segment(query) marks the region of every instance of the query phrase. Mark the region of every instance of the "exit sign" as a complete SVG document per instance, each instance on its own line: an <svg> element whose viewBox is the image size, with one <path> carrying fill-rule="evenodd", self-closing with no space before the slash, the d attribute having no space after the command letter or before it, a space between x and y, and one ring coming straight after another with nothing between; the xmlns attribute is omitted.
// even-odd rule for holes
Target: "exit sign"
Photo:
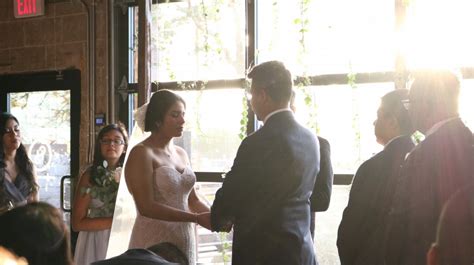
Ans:
<svg viewBox="0 0 474 265"><path fill-rule="evenodd" d="M44 0L13 0L14 4L14 17L17 18L33 17L38 16L44 15Z"/></svg>

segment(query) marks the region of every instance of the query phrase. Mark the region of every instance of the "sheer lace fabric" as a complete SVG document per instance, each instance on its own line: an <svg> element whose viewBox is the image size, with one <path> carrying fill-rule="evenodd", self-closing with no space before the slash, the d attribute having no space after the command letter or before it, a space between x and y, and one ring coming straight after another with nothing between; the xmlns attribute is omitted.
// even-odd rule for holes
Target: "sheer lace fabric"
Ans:
<svg viewBox="0 0 474 265"><path fill-rule="evenodd" d="M190 264L195 264L196 258L196 250L195 225L188 222L170 222L148 218L137 212L137 216L135 222L132 232L129 248L145 248L161 242L169 242L175 244L188 258ZM188 202L188 198L196 180L195 174L190 168L186 167L182 173L171 167L162 166L155 169L153 173L155 194L155 201L165 205L185 211L189 211Z"/></svg>

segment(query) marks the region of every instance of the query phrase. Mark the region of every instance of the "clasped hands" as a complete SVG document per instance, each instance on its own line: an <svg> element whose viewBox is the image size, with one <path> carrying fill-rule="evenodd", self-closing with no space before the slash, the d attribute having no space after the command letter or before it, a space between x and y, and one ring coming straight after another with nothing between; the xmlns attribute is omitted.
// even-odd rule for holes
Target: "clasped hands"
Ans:
<svg viewBox="0 0 474 265"><path fill-rule="evenodd" d="M207 229L212 231L211 220L211 213L209 212L203 212L205 213L201 213L197 214L197 223ZM218 230L225 232L230 232L233 226L232 222L229 221L222 227Z"/></svg>

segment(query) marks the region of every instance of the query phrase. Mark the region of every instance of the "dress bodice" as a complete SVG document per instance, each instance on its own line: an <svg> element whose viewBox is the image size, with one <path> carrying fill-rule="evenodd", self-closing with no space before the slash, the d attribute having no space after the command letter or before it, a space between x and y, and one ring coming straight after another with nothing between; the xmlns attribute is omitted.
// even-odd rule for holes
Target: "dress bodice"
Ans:
<svg viewBox="0 0 474 265"><path fill-rule="evenodd" d="M16 187L24 197L28 197L30 195L32 187L30 185L25 175L21 174L17 174L19 175L15 178L14 184Z"/></svg>
<svg viewBox="0 0 474 265"><path fill-rule="evenodd" d="M10 203L17 206L26 203L26 201L31 192L32 188L23 174L19 174L12 183L10 181L3 177L3 181L1 183L3 183L3 187L0 190L0 197L0 208L6 204Z"/></svg>
<svg viewBox="0 0 474 265"><path fill-rule="evenodd" d="M194 172L188 167L184 168L183 172L180 172L173 167L165 166L161 166L153 170L153 179L155 194L155 200L166 205L183 210L188 210L188 198L190 193L194 186L196 179Z"/></svg>
<svg viewBox="0 0 474 265"><path fill-rule="evenodd" d="M164 221L143 216L138 212L132 232L129 248L146 248L161 242L168 242L177 246L187 257L190 265L194 265L196 260L196 252L195 225L189 222L178 222ZM185 211L189 211L188 201L189 195L193 188L197 178L191 168L185 167L183 172L178 172L175 168L167 166L161 166L153 170L153 176L154 200L159 203L174 208Z"/></svg>

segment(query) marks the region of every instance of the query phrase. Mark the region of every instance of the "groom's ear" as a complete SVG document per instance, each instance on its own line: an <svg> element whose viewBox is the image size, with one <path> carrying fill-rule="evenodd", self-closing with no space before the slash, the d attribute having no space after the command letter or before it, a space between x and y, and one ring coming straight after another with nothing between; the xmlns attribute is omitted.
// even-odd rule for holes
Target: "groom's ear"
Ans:
<svg viewBox="0 0 474 265"><path fill-rule="evenodd" d="M268 104L268 103L271 99L268 93L266 88L261 88L263 89L259 89L259 94L260 92L259 98L260 96L260 102L265 103L263 104Z"/></svg>

